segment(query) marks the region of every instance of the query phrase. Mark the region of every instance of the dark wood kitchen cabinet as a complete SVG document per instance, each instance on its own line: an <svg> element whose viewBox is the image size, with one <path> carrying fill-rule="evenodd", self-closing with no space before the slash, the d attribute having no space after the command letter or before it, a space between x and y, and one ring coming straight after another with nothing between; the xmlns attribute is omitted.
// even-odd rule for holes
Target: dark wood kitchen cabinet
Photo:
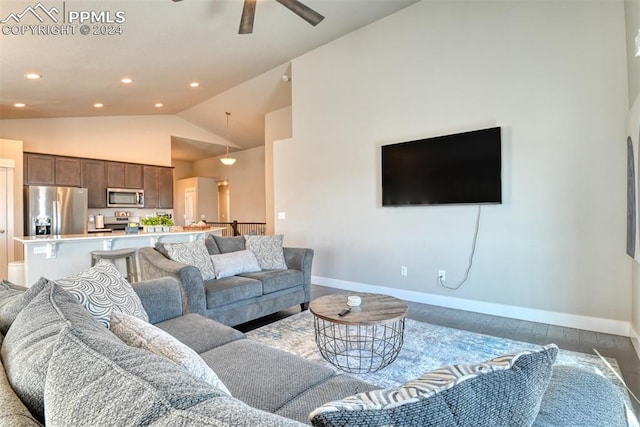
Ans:
<svg viewBox="0 0 640 427"><path fill-rule="evenodd" d="M81 160L78 158L31 153L24 153L24 181L25 185L41 185L81 187Z"/></svg>
<svg viewBox="0 0 640 427"><path fill-rule="evenodd" d="M145 208L158 208L169 209L173 208L173 169L168 167L143 166Z"/></svg>
<svg viewBox="0 0 640 427"><path fill-rule="evenodd" d="M171 168L161 167L163 168L159 168L158 175L159 190L158 201L158 208L171 209L173 208L173 169Z"/></svg>
<svg viewBox="0 0 640 427"><path fill-rule="evenodd" d="M106 187L105 162L100 160L82 159L82 187L87 188L88 190L88 208L105 208L107 204L106 197Z"/></svg>
<svg viewBox="0 0 640 427"><path fill-rule="evenodd" d="M119 188L138 189L143 188L143 166L139 164L135 164L116 162L107 162L106 166L107 174L107 187L112 188Z"/></svg>

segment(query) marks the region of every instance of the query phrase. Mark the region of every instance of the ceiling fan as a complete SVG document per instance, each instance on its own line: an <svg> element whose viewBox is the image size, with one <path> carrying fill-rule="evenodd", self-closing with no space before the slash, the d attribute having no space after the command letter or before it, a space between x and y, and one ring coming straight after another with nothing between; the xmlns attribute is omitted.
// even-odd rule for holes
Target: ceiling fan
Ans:
<svg viewBox="0 0 640 427"><path fill-rule="evenodd" d="M325 17L297 0L275 0L306 21L313 26L318 25ZM239 29L239 34L252 34L254 19L257 0L244 0L243 9ZM172 0L175 2L182 1L180 0Z"/></svg>

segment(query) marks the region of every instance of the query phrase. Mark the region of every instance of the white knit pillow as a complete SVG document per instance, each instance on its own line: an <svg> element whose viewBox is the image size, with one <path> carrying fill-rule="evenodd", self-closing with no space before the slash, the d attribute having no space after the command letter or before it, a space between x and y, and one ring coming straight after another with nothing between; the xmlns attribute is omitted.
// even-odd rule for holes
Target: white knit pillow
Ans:
<svg viewBox="0 0 640 427"><path fill-rule="evenodd" d="M193 376L198 378L219 389L230 396L229 390L213 371L196 352L166 332L150 324L132 316L117 312L112 312L110 330L125 343L130 346L144 349L153 353L167 358L178 364Z"/></svg>
<svg viewBox="0 0 640 427"><path fill-rule="evenodd" d="M257 272L262 270L261 269L255 256L250 250L242 250L221 254L211 255L210 257L215 269L217 279L228 277L243 273Z"/></svg>

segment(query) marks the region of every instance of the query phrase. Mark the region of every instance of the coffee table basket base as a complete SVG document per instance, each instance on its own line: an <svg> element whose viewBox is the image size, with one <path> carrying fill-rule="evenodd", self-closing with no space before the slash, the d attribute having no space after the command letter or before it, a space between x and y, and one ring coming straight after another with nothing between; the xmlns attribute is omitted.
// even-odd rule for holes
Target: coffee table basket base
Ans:
<svg viewBox="0 0 640 427"><path fill-rule="evenodd" d="M351 373L367 373L377 371L392 363L396 358L403 344L404 318L396 321L383 324L371 325L349 325L334 323L314 316L315 339L322 356L330 363L343 371Z"/></svg>

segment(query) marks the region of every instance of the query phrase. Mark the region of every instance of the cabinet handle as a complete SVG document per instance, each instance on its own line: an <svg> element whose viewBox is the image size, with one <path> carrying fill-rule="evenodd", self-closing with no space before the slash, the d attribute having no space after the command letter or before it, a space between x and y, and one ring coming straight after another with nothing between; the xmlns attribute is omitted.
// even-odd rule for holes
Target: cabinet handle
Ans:
<svg viewBox="0 0 640 427"><path fill-rule="evenodd" d="M0 229L0 234L4 234L5 233L5 229Z"/></svg>

